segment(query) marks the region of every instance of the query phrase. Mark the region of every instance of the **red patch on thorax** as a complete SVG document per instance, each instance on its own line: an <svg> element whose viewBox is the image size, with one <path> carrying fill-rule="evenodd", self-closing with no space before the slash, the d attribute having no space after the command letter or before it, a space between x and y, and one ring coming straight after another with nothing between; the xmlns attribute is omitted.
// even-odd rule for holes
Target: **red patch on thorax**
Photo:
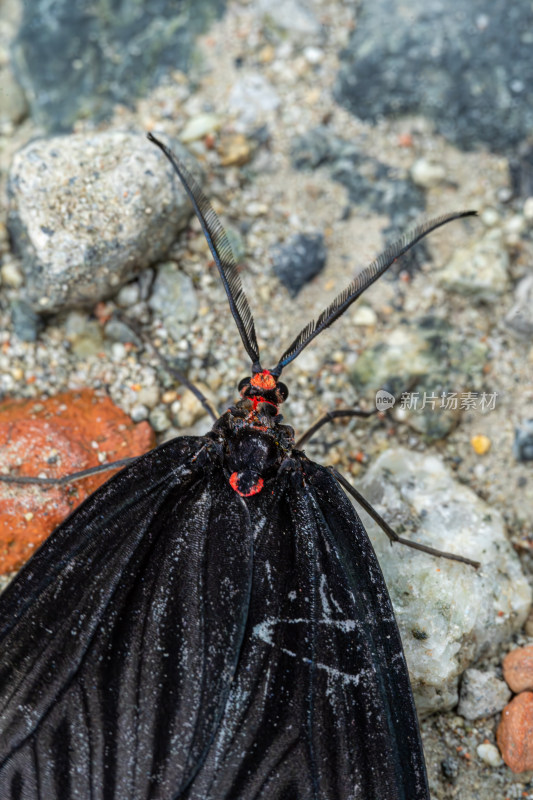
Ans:
<svg viewBox="0 0 533 800"><path fill-rule="evenodd" d="M229 481L231 486L240 496L244 497L248 497L256 494L260 492L264 486L264 482L263 478L259 477L258 481L246 492L242 492L239 488L239 480L240 476L238 472L234 472L230 477Z"/></svg>

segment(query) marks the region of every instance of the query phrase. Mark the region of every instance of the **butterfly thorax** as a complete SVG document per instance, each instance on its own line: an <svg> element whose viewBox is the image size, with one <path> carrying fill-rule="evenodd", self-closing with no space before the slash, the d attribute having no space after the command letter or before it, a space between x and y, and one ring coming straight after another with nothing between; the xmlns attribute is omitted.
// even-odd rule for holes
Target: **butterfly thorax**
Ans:
<svg viewBox="0 0 533 800"><path fill-rule="evenodd" d="M237 493L244 497L256 494L262 490L265 480L274 475L283 461L290 457L294 443L294 430L289 426L282 424L282 415L278 413L278 408L288 395L288 389L268 372L264 371L242 381L239 385L241 399L224 414L215 424L212 432L219 435L223 443L226 465L230 473L229 483Z"/></svg>

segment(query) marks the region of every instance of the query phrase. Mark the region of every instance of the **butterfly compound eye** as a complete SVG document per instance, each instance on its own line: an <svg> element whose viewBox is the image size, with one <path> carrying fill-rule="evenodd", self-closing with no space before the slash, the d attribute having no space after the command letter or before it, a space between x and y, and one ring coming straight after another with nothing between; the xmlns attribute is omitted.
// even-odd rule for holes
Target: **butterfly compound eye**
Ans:
<svg viewBox="0 0 533 800"><path fill-rule="evenodd" d="M277 387L277 391L279 394L281 398L281 402L283 402L287 399L289 395L289 391L287 386L283 383L282 382L278 382Z"/></svg>
<svg viewBox="0 0 533 800"><path fill-rule="evenodd" d="M238 391L241 392L246 386L250 385L251 378L250 377L246 377L241 380L238 385Z"/></svg>

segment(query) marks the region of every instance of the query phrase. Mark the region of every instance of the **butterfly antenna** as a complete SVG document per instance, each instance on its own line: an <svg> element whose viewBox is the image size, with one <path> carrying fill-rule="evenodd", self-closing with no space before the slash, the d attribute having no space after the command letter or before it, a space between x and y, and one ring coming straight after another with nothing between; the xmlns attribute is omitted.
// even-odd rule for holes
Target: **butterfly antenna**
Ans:
<svg viewBox="0 0 533 800"><path fill-rule="evenodd" d="M476 215L476 211L471 210L452 213L430 220L419 226L396 242L387 249L374 261L359 273L356 277L333 301L320 315L316 320L309 323L303 328L281 357L276 367L271 370L272 374L279 375L284 367L296 358L300 353L311 341L340 317L359 296L383 274L394 262L408 251L423 238L436 229L454 220Z"/></svg>
<svg viewBox="0 0 533 800"><path fill-rule="evenodd" d="M182 162L158 139L151 133L147 133L148 139L160 148L171 164L191 201L207 242L218 268L228 299L231 310L245 348L252 362L253 373L262 371L253 317L242 284L233 252L225 231L217 215L196 180Z"/></svg>

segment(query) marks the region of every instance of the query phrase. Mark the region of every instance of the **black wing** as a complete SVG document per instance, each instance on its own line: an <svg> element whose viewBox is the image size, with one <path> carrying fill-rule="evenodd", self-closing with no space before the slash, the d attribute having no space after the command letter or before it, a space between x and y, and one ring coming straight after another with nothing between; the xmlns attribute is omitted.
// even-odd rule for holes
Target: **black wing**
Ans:
<svg viewBox="0 0 533 800"><path fill-rule="evenodd" d="M205 762L183 798L191 800L429 800L423 755L404 655L386 587L368 537L351 504L327 470L305 461L305 484L300 473L286 473L248 502L255 534L253 591L242 652L222 721Z"/></svg>
<svg viewBox="0 0 533 800"><path fill-rule="evenodd" d="M181 797L202 763L217 729L239 656L248 608L251 577L251 540L249 516L241 499L235 494L203 446L206 439L177 439L140 458L97 491L51 536L0 599L0 799L5 800L72 800L170 798Z"/></svg>

